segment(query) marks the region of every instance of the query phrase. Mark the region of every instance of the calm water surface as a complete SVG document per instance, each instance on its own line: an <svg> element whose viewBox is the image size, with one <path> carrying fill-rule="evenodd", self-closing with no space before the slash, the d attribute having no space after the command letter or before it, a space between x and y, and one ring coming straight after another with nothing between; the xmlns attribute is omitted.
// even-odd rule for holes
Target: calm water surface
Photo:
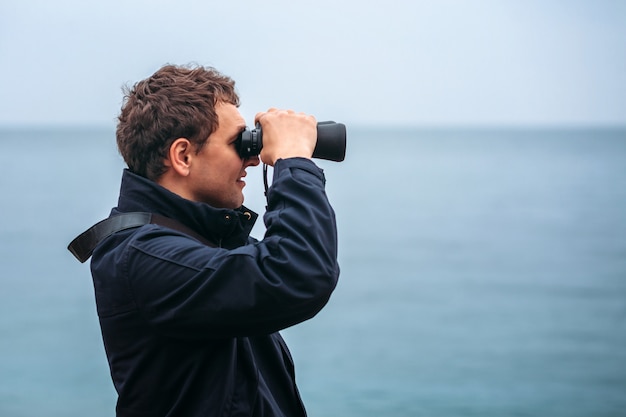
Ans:
<svg viewBox="0 0 626 417"><path fill-rule="evenodd" d="M626 416L626 130L421 130L349 129L348 156L344 163L319 162L327 174L328 193L336 209L340 231L341 282L328 306L316 318L283 332L294 355L300 389L311 417L349 416L551 416ZM99 332L88 267L75 261L64 247L76 234L107 215L116 198L123 165L115 149L113 131L92 129L42 130L0 130L2 210L0 224L0 416L113 416L115 399ZM249 173L245 204L259 212L264 210L261 175ZM264 229L259 223L253 233L260 238Z"/></svg>

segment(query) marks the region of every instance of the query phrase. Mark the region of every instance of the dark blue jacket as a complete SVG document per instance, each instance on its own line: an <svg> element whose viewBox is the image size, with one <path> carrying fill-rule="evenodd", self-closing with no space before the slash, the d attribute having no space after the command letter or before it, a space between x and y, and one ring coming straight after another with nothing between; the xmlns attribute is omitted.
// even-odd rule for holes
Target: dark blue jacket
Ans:
<svg viewBox="0 0 626 417"><path fill-rule="evenodd" d="M114 384L118 393L117 416L301 416L306 414L295 383L292 358L278 331L311 318L326 304L335 287L339 273L335 216L324 192L325 180L322 171L310 160L295 158L276 162L265 220L267 231L262 242L248 236L257 216L243 207L237 210L219 209L184 199L153 182L127 171L123 175L118 205L111 213L140 211L157 213L177 220L222 247L209 247L180 232L153 224L117 233L103 241L93 253L91 267L102 334Z"/></svg>

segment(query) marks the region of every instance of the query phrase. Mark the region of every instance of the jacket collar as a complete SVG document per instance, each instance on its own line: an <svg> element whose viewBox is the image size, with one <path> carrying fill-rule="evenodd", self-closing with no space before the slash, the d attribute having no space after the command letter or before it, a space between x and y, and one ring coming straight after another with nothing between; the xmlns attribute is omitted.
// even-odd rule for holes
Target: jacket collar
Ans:
<svg viewBox="0 0 626 417"><path fill-rule="evenodd" d="M245 244L258 215L244 206L237 209L231 209L215 208L207 204L188 200L174 193L154 182L125 169L122 178L118 206L112 210L112 214L137 211L156 213L179 221L220 246L227 248L233 248Z"/></svg>

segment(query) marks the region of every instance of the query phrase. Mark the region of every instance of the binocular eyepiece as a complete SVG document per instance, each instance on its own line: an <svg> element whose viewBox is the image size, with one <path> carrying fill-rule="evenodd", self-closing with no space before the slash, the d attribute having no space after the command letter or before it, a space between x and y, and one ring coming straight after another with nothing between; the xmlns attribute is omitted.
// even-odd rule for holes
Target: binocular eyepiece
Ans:
<svg viewBox="0 0 626 417"><path fill-rule="evenodd" d="M313 158L324 159L339 162L343 161L345 157L346 145L346 129L344 124L338 123L331 121L325 121L317 123L317 142L313 154ZM236 143L238 153L242 158L246 158L258 155L262 148L262 132L261 127L258 123L256 128L251 130L247 128L240 133Z"/></svg>

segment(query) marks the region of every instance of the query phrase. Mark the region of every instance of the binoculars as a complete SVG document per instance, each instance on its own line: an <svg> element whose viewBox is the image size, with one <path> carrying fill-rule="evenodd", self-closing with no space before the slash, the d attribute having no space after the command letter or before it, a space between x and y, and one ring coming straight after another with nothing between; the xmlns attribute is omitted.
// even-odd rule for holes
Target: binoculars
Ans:
<svg viewBox="0 0 626 417"><path fill-rule="evenodd" d="M335 121L324 121L317 124L317 142L312 157L339 162L344 161L346 149L346 129L344 124L333 122ZM237 151L242 158L246 158L258 155L263 147L261 126L257 124L255 129L251 130L247 128L240 133L236 143Z"/></svg>

